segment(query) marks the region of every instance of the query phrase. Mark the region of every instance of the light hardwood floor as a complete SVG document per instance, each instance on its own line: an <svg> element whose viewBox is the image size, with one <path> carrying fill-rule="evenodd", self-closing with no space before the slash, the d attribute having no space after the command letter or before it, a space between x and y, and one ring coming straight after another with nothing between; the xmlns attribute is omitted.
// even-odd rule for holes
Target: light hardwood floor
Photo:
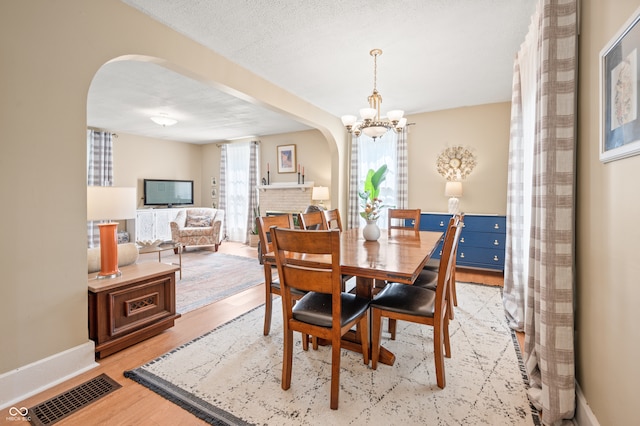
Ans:
<svg viewBox="0 0 640 426"><path fill-rule="evenodd" d="M123 372L137 367L207 332L247 311L264 303L264 285L259 285L241 293L194 311L185 314L176 321L176 325L160 334L98 361L99 367L71 379L23 401L15 406L31 407L68 390L105 372L123 387L59 422L60 426L79 425L189 425L207 424L191 414L146 388L123 376ZM225 242L220 247L219 252L257 258L257 250L239 243ZM460 271L457 278L461 281L481 282L494 285L502 285L501 277L493 276L487 278L485 274L470 271L466 272ZM4 420L4 416L0 416L0 423Z"/></svg>

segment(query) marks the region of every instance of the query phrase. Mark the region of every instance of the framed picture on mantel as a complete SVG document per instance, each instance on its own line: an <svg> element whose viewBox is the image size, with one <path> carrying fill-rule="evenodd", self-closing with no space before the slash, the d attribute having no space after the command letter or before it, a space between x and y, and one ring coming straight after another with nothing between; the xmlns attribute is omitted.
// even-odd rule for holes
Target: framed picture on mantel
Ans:
<svg viewBox="0 0 640 426"><path fill-rule="evenodd" d="M296 173L296 144L291 144L289 145L283 145L277 146L277 155L278 173Z"/></svg>

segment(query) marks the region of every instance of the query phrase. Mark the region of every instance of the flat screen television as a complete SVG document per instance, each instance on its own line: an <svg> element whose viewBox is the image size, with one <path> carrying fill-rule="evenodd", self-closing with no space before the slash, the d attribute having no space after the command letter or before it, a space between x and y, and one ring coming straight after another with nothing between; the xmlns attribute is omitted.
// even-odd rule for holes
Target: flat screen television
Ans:
<svg viewBox="0 0 640 426"><path fill-rule="evenodd" d="M144 179L143 187L144 189L144 206L166 206L171 207L177 205L194 205L194 186L192 180L174 180L152 179Z"/></svg>

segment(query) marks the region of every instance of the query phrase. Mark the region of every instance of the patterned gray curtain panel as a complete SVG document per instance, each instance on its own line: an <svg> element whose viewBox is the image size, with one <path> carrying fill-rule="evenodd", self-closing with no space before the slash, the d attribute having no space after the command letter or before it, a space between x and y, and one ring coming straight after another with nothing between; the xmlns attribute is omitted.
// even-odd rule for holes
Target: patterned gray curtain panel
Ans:
<svg viewBox="0 0 640 426"><path fill-rule="evenodd" d="M113 186L113 164L112 141L112 133L93 130L87 130L87 149L88 153L87 170L87 186ZM90 248L99 246L100 241L99 236L98 222L90 221L87 224L87 233L88 247Z"/></svg>
<svg viewBox="0 0 640 426"><path fill-rule="evenodd" d="M520 51L535 60L535 67L529 67L530 63L518 62L515 67L509 174L507 263L505 269L504 305L512 327L519 328L522 321L522 300L526 300L524 325L525 335L525 364L530 383L529 399L541 411L543 424L562 424L573 418L575 409L574 314L574 224L577 70L577 0L539 0L527 37ZM531 198L522 196L529 190L524 183L529 179L521 173L527 155L531 156ZM534 90L524 90L525 72L534 73ZM523 126L533 129L532 149L526 147ZM528 108L533 101L534 118L522 113L523 106ZM530 209L530 226L522 226L522 217L527 215L525 209ZM528 251L520 244L529 237ZM526 296L522 269L526 269ZM528 258L522 258L523 251L529 253Z"/></svg>

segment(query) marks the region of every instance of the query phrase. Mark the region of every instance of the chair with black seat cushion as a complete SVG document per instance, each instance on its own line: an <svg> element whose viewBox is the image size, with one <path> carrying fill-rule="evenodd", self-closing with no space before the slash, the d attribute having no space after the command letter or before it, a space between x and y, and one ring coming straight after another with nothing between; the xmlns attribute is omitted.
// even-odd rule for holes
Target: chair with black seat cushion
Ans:
<svg viewBox="0 0 640 426"><path fill-rule="evenodd" d="M415 286L398 283L389 283L370 303L372 318L372 368L376 370L380 350L382 317L433 326L434 353L437 383L438 387L444 388L446 384L445 375L444 357L451 358L449 331L449 318L447 306L448 289L455 251L462 226L458 224L450 227L444 242L436 289L432 290Z"/></svg>
<svg viewBox="0 0 640 426"><path fill-rule="evenodd" d="M282 389L287 390L291 385L293 354L293 330L328 340L332 347L332 363L330 409L338 409L341 348L341 339L354 325L358 325L364 363L369 363L368 311L369 300L352 294L341 292L340 235L339 230L312 231L272 228L272 235L281 288L283 312L284 345L282 375ZM294 304L292 292L294 288L307 293ZM305 372L307 380L310 372Z"/></svg>
<svg viewBox="0 0 640 426"><path fill-rule="evenodd" d="M389 236L391 236L394 230L412 230L418 233L420 228L421 209L400 209L388 208L388 222L387 227ZM394 319L389 319L388 330L391 335L391 339L395 341L396 335L396 323ZM383 281L382 285L376 280L376 289L373 291L376 293L380 291L380 289L385 287L387 283ZM406 223L408 219L410 222Z"/></svg>
<svg viewBox="0 0 640 426"><path fill-rule="evenodd" d="M342 226L341 217L338 209L333 209L329 210L324 210L323 212L325 219L325 223L326 229L337 229L341 232L343 230ZM342 275L343 286L342 290L345 291L346 287L346 283L354 276L350 275Z"/></svg>
<svg viewBox="0 0 640 426"><path fill-rule="evenodd" d="M418 275L413 285L419 287L427 288L431 290L435 290L438 282L438 269L434 270L425 267ZM457 253L457 242L454 257L451 276L448 290L449 294L447 300L448 304L447 308L450 320L454 319L453 305L457 305L457 301L455 304L455 267L456 261L455 256ZM389 326L388 330L391 335L391 340L396 340L396 325L395 320L389 318ZM447 233L452 225L457 225L459 220L459 216L454 215L450 220L446 231L443 240L447 238ZM438 259L437 261L438 265L440 262Z"/></svg>
<svg viewBox="0 0 640 426"><path fill-rule="evenodd" d="M270 234L270 228L274 226L277 227L293 229L294 225L293 216L290 214L261 217L256 217L256 222L260 241L262 261L264 267L265 287L266 292L265 303L264 335L268 335L270 331L271 320L272 316L272 294L281 295L281 289L279 280L273 280L272 274L277 268L273 256L270 261L267 255L273 255L273 243ZM296 296L300 297L304 294L301 293Z"/></svg>
<svg viewBox="0 0 640 426"><path fill-rule="evenodd" d="M436 258L430 261L421 272L414 283L415 285L432 289L435 289L438 273L439 263ZM449 290L450 294L449 303L450 301L450 319L454 318L453 306L457 306L456 277L457 251L457 244L456 247L456 251L453 262L450 286ZM453 223L457 223L459 222L464 229L464 213L453 215L449 222L449 226Z"/></svg>

